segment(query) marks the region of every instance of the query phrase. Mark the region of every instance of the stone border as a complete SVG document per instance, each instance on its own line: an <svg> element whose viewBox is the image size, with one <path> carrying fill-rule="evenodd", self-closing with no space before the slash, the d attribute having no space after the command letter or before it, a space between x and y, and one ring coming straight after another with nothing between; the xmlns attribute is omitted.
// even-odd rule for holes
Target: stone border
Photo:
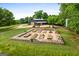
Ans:
<svg viewBox="0 0 79 59"><path fill-rule="evenodd" d="M35 29L33 28L31 29L26 32L21 33L11 38L11 39L15 39L16 41L16 39L20 40L24 39L22 40L27 40L20 37L21 36Z"/></svg>
<svg viewBox="0 0 79 59"><path fill-rule="evenodd" d="M17 35L11 38L11 39L15 40L19 40L23 41L32 42L33 41L35 43L47 43L60 44L64 44L64 41L62 37L60 36L59 38L61 39L56 40L44 41L39 41L36 37L35 39L31 39L31 37L29 38L24 38L20 36L22 36L29 32L33 30L35 30L35 28L33 28L29 30L28 31Z"/></svg>

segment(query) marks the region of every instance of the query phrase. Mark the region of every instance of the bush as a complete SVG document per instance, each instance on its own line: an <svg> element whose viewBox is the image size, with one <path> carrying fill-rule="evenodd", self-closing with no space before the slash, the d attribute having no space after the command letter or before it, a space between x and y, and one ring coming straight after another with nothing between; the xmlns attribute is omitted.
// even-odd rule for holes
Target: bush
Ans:
<svg viewBox="0 0 79 59"><path fill-rule="evenodd" d="M73 17L70 21L69 19L68 27L69 29L77 33L79 33L79 19L78 21L79 18L77 17Z"/></svg>

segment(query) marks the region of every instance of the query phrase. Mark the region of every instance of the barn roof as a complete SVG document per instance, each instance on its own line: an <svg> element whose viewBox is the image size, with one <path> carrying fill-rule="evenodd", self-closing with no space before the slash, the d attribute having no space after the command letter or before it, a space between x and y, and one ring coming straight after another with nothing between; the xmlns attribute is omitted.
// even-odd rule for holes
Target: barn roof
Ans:
<svg viewBox="0 0 79 59"><path fill-rule="evenodd" d="M32 22L37 23L47 23L47 21L43 19L33 19Z"/></svg>
<svg viewBox="0 0 79 59"><path fill-rule="evenodd" d="M45 20L43 19L32 19L35 20Z"/></svg>

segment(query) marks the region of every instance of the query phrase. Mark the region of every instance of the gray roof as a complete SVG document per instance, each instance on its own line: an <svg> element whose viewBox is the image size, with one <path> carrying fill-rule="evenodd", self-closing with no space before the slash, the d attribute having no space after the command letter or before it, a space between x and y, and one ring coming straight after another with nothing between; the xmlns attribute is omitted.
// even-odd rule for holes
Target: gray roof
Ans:
<svg viewBox="0 0 79 59"><path fill-rule="evenodd" d="M43 19L33 19L33 22L36 23L47 23L47 21Z"/></svg>
<svg viewBox="0 0 79 59"><path fill-rule="evenodd" d="M45 21L41 21L39 22L34 22L37 23L48 23Z"/></svg>
<svg viewBox="0 0 79 59"><path fill-rule="evenodd" d="M32 19L35 20L45 20L43 19Z"/></svg>

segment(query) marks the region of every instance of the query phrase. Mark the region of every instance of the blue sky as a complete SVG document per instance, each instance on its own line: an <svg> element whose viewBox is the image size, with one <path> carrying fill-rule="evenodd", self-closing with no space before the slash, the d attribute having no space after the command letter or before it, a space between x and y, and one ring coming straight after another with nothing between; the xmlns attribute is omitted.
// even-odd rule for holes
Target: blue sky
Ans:
<svg viewBox="0 0 79 59"><path fill-rule="evenodd" d="M58 15L59 13L59 9L60 5L56 3L0 3L0 7L6 8L7 9L13 12L13 13L15 17L15 19L23 18L27 16L32 16L33 15L35 11L42 10L43 10L43 11L48 13L48 15Z"/></svg>

